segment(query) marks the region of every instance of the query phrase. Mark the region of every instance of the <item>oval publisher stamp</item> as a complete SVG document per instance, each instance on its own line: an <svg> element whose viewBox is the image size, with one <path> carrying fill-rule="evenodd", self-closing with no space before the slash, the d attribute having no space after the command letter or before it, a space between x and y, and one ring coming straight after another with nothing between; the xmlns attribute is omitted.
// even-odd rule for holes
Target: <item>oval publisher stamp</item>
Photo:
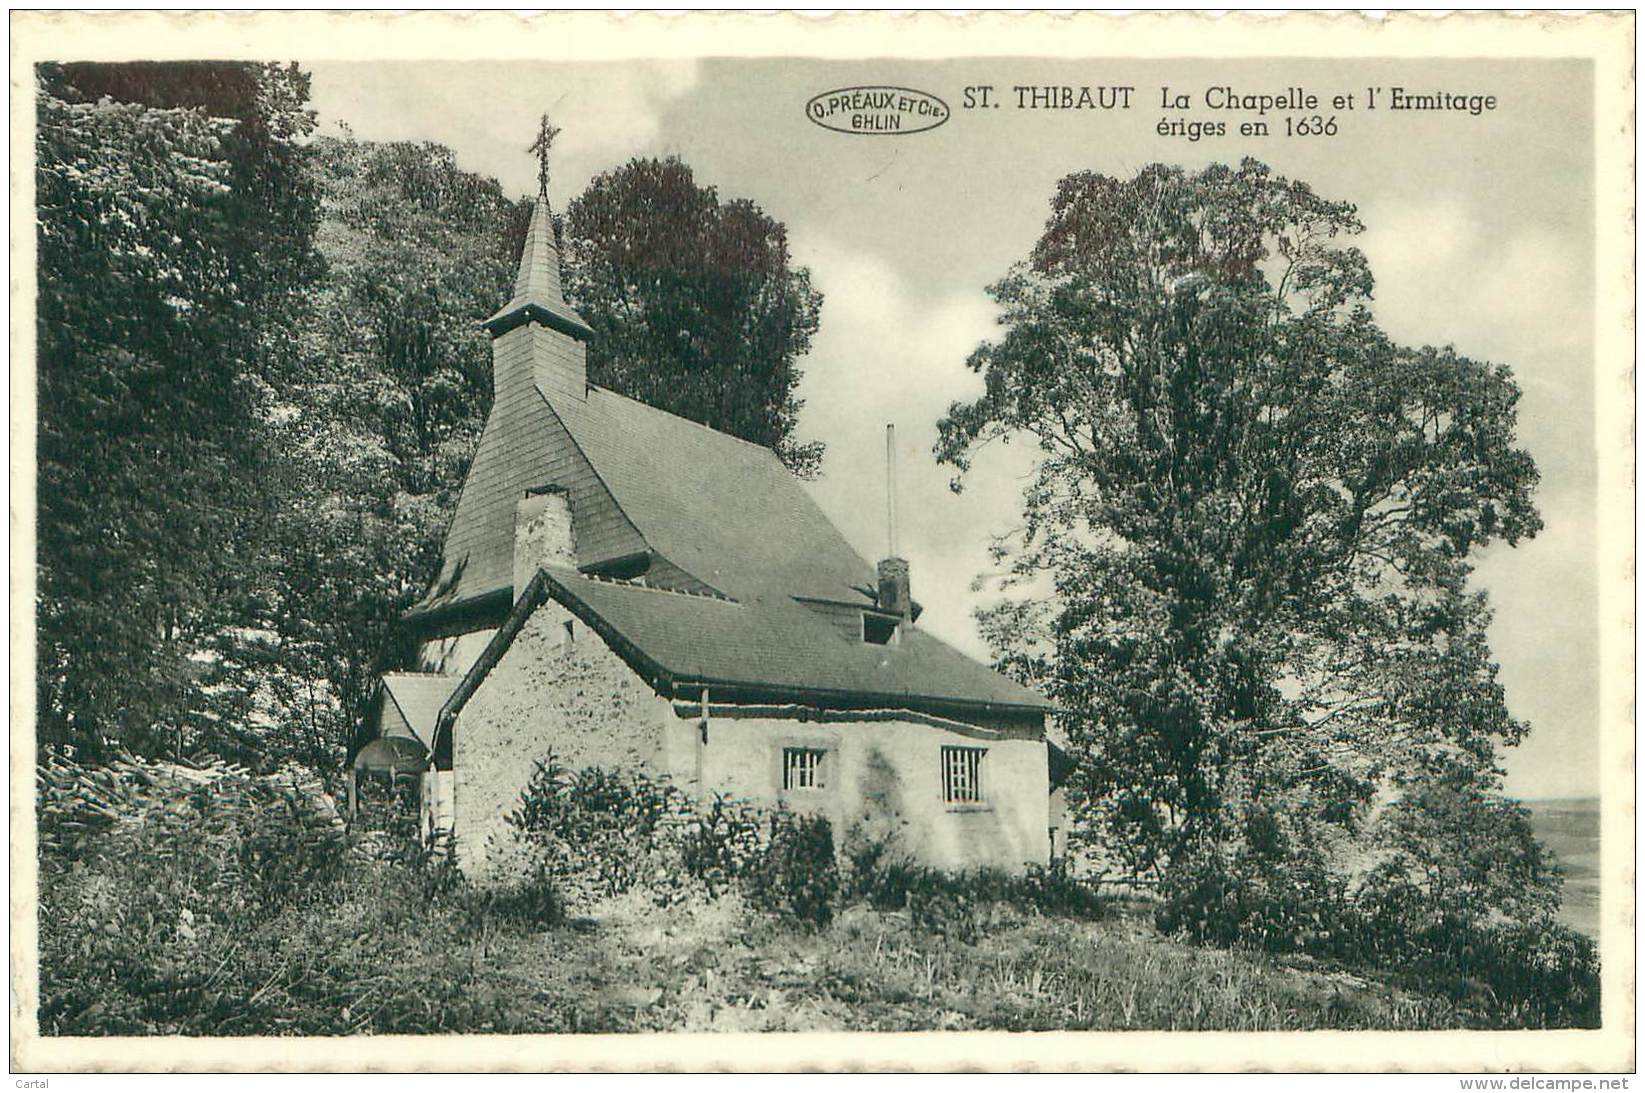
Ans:
<svg viewBox="0 0 1645 1093"><path fill-rule="evenodd" d="M815 125L837 132L859 135L907 135L937 128L948 120L950 111L946 103L935 95L914 89L894 86L869 85L835 89L813 96L805 106L806 115Z"/></svg>

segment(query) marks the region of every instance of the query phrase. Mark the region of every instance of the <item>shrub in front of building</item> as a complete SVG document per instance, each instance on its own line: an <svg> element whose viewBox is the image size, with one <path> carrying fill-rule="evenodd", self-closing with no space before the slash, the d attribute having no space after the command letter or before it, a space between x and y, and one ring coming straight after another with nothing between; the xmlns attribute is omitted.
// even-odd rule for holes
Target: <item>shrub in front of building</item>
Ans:
<svg viewBox="0 0 1645 1093"><path fill-rule="evenodd" d="M1200 944L1323 957L1393 976L1413 988L1446 996L1493 1027L1597 1027L1599 1022L1599 965L1594 941L1556 921L1557 893L1545 866L1529 860L1517 843L1529 835L1510 822L1492 827L1476 802L1469 807L1468 846L1452 854L1428 829L1435 817L1416 813L1414 804L1390 823L1380 863L1351 878L1306 839L1299 825L1254 808L1247 813L1241 839L1193 846L1167 869L1155 921L1160 932ZM1427 826L1415 833L1402 829L1420 822Z"/></svg>

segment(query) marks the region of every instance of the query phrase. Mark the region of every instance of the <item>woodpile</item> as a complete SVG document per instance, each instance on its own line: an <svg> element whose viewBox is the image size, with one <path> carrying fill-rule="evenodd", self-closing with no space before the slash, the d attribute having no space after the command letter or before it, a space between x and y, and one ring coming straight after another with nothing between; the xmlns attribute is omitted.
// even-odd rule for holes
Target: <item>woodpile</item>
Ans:
<svg viewBox="0 0 1645 1093"><path fill-rule="evenodd" d="M241 766L220 761L201 766L123 755L101 766L85 766L54 755L37 766L37 811L40 847L73 855L87 838L102 835L121 825L138 825L161 819L179 819L194 814L238 814L245 822L285 820L321 838L342 838L346 827L335 803L314 771L292 765L270 774L257 774Z"/></svg>

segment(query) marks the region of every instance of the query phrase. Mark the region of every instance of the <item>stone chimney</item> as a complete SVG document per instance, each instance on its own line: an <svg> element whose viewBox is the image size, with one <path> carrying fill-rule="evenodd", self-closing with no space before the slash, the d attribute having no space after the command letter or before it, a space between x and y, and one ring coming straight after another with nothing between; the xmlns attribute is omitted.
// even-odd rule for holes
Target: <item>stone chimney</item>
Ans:
<svg viewBox="0 0 1645 1093"><path fill-rule="evenodd" d="M513 598L517 601L540 566L551 565L574 568L577 563L571 511L567 492L559 486L550 485L529 490L516 506L513 564Z"/></svg>
<svg viewBox="0 0 1645 1093"><path fill-rule="evenodd" d="M888 557L878 563L878 605L881 610L894 613L908 621L912 621L911 579L909 561L900 557Z"/></svg>

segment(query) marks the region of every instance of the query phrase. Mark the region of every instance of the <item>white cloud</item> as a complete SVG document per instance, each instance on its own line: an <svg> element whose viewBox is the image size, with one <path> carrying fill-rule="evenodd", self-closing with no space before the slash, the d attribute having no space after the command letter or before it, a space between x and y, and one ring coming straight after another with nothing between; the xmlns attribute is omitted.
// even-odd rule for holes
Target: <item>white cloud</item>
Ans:
<svg viewBox="0 0 1645 1093"><path fill-rule="evenodd" d="M885 496L885 424L895 424L900 552L910 559L916 597L926 609L920 625L976 656L985 653L970 614L981 598L968 590L973 578L988 565L989 534L1006 530L1020 507L1021 475L1029 465L1019 447L981 461L959 496L947 488L954 469L935 463L936 422L953 401L974 398L982 391L982 380L964 366L977 344L995 333L995 308L981 291L923 298L885 259L843 247L828 237L796 225L791 233L797 263L810 267L815 285L825 296L821 329L803 366L801 436L821 438L829 444L822 479L808 486L823 509L861 553L873 560L885 555L887 547Z"/></svg>
<svg viewBox="0 0 1645 1093"><path fill-rule="evenodd" d="M525 148L532 142L540 115L546 110L563 132L556 143L551 193L558 207L582 190L591 176L635 156L661 151L660 118L670 102L692 91L700 76L695 60L588 66L511 63L493 65L398 63L314 63L313 98L324 132L345 121L360 138L378 140L422 140L432 135L453 147L463 168L499 178L508 192L527 193L535 190L536 164Z"/></svg>
<svg viewBox="0 0 1645 1093"><path fill-rule="evenodd" d="M1376 316L1391 336L1408 343L1454 344L1463 355L1509 364L1525 395L1519 409L1519 438L1544 472L1536 500L1544 515L1545 531L1514 549L1494 545L1479 561L1474 583L1489 592L1497 614L1489 635L1512 713L1533 725L1526 743L1504 755L1510 791L1527 796L1583 795L1596 785L1597 725L1594 459L1588 414L1592 396L1591 270L1584 268L1579 242L1531 224L1504 232L1487 230L1462 202L1439 197L1426 203L1381 203L1367 212L1363 246L1377 276Z"/></svg>
<svg viewBox="0 0 1645 1093"><path fill-rule="evenodd" d="M1380 324L1398 339L1439 344L1450 342L1469 355L1509 360L1529 383L1543 382L1534 367L1522 366L1529 358L1569 353L1572 341L1588 333L1570 324L1571 315L1585 315L1587 270L1583 268L1574 242L1540 227L1524 227L1505 235L1485 231L1470 207L1453 198L1437 198L1427 203L1376 204L1364 217L1369 227L1359 241L1377 278L1375 311Z"/></svg>

